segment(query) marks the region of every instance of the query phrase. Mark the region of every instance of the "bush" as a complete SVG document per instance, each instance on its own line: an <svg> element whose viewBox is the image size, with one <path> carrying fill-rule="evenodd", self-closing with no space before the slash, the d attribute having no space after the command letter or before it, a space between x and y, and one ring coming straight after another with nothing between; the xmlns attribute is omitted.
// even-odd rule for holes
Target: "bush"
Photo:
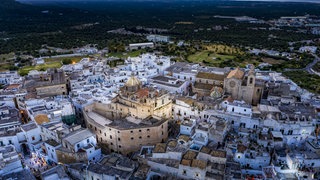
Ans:
<svg viewBox="0 0 320 180"><path fill-rule="evenodd" d="M63 59L62 61L63 65L71 64L72 62L72 60L70 59Z"/></svg>

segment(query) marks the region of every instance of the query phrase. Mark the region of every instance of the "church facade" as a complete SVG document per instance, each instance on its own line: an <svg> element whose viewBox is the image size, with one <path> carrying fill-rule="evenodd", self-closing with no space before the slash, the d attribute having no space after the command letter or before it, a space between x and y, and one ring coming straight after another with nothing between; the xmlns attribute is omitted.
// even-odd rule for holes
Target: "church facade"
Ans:
<svg viewBox="0 0 320 180"><path fill-rule="evenodd" d="M242 70L239 68L237 68L229 72L227 76L224 80L224 89L225 93L231 95L232 99L243 100L249 104L256 105L259 103L263 92L264 84L264 83L256 79L254 68L253 65L250 70L246 73Z"/></svg>

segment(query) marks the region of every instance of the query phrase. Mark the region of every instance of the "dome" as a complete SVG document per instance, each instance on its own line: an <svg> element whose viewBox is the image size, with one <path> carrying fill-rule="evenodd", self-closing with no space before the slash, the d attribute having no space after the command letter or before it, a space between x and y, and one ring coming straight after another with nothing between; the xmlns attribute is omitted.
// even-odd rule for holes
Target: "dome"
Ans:
<svg viewBox="0 0 320 180"><path fill-rule="evenodd" d="M211 90L210 96L214 98L218 98L222 97L223 91L224 90L220 87L214 86Z"/></svg>
<svg viewBox="0 0 320 180"><path fill-rule="evenodd" d="M130 87L140 86L141 84L140 80L134 76L131 76L126 83L125 86Z"/></svg>

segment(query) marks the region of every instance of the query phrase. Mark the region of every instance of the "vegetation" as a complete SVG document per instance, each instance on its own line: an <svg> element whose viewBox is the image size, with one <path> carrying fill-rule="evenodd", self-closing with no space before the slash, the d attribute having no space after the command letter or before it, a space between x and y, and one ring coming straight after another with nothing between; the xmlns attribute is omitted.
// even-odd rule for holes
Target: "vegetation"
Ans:
<svg viewBox="0 0 320 180"><path fill-rule="evenodd" d="M63 58L62 63L63 65L67 65L72 63L72 60L68 58L64 59Z"/></svg>
<svg viewBox="0 0 320 180"><path fill-rule="evenodd" d="M0 35L0 54L22 51L34 55L38 55L37 50L44 44L54 47L67 48L77 47L89 44L96 44L99 49L106 47L112 52L122 52L128 43L146 41L143 36L125 35L108 33L109 30L120 28L133 29L137 26L168 29L168 32L160 32L165 35L169 35L175 40L204 41L228 44L229 45L259 47L282 50L287 50L288 46L287 41L297 41L305 39L312 39L319 36L294 32L288 33L285 30L281 31L267 31L268 25L250 24L237 22L232 19L225 19L215 18L214 15L239 16L245 15L268 20L282 16L301 15L309 14L316 15L320 15L319 4L299 3L246 2L224 1L184 1L164 2L166 1L155 2L133 1L123 1L79 2L65 3L60 6L55 6L48 4L37 6L22 4L13 0L4 0L0 5L0 27L2 27ZM218 25L228 28L221 30L206 30ZM255 30L252 28L267 28L264 30ZM182 53L185 58L190 55ZM41 13L46 9L49 13ZM160 33L157 31L145 33ZM178 22L190 22L188 23L176 23ZM275 38L269 38L271 34ZM90 26L85 26L85 24L90 24Z"/></svg>
<svg viewBox="0 0 320 180"><path fill-rule="evenodd" d="M59 68L63 65L62 64L61 62L53 62L51 63L47 63L35 66L26 66L19 69L19 74L22 76L28 75L29 71L33 70L44 71L48 69L49 68Z"/></svg>
<svg viewBox="0 0 320 180"><path fill-rule="evenodd" d="M43 64L35 66L28 65L20 68L19 70L19 74L23 76L28 74L29 72L29 71L33 70L44 71L48 69L49 68L59 68L63 65L74 63L80 62L79 61L83 58L85 57L81 56L76 56L78 57L62 58L64 57L54 58L46 58L45 60L45 64Z"/></svg>
<svg viewBox="0 0 320 180"><path fill-rule="evenodd" d="M280 57L277 59L281 61L281 63L277 63L272 65L271 70L279 71L280 72L284 70L285 69L302 69L304 68L315 59L314 58L312 55L305 53L303 53L299 55L294 59L290 60L284 59ZM275 58L277 57L272 57ZM266 68L269 69L271 68Z"/></svg>
<svg viewBox="0 0 320 180"><path fill-rule="evenodd" d="M121 51L123 52L114 52L108 53L108 57L114 57L122 59L126 59L128 57L136 57L148 51L146 49L142 49L140 50L135 50L127 52Z"/></svg>
<svg viewBox="0 0 320 180"><path fill-rule="evenodd" d="M309 90L311 92L315 93L320 94L320 79L318 75L312 75L310 74L305 71L291 71L289 72L284 72L284 75L291 79L293 81L302 88Z"/></svg>
<svg viewBox="0 0 320 180"><path fill-rule="evenodd" d="M320 62L318 62L318 63L314 65L312 69L315 71L320 73Z"/></svg>

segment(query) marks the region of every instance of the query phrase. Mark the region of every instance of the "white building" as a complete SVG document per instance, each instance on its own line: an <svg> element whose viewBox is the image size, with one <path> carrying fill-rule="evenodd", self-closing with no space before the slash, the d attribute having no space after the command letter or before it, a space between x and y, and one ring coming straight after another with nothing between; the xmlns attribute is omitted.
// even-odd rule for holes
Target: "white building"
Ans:
<svg viewBox="0 0 320 180"><path fill-rule="evenodd" d="M13 145L10 145L3 147L1 145L0 150L0 178L5 175L7 174L19 172L23 170L22 164L18 154L15 149Z"/></svg>
<svg viewBox="0 0 320 180"><path fill-rule="evenodd" d="M31 151L35 151L36 149L40 148L41 144L41 134L40 136L41 131L40 127L35 124L37 123L32 122L21 126L22 132L23 132L28 143L28 146Z"/></svg>
<svg viewBox="0 0 320 180"><path fill-rule="evenodd" d="M158 88L166 90L171 93L174 94L179 94L186 95L188 92L189 82L187 81L178 80L178 79L170 77L164 76L157 76L150 79L150 84Z"/></svg>
<svg viewBox="0 0 320 180"><path fill-rule="evenodd" d="M147 43L141 43L129 44L129 50L135 50L148 48L152 48L154 47L154 43L150 42L145 42Z"/></svg>
<svg viewBox="0 0 320 180"><path fill-rule="evenodd" d="M146 37L148 41L157 42L165 42L165 43L169 42L170 39L169 36L155 35L149 35Z"/></svg>

